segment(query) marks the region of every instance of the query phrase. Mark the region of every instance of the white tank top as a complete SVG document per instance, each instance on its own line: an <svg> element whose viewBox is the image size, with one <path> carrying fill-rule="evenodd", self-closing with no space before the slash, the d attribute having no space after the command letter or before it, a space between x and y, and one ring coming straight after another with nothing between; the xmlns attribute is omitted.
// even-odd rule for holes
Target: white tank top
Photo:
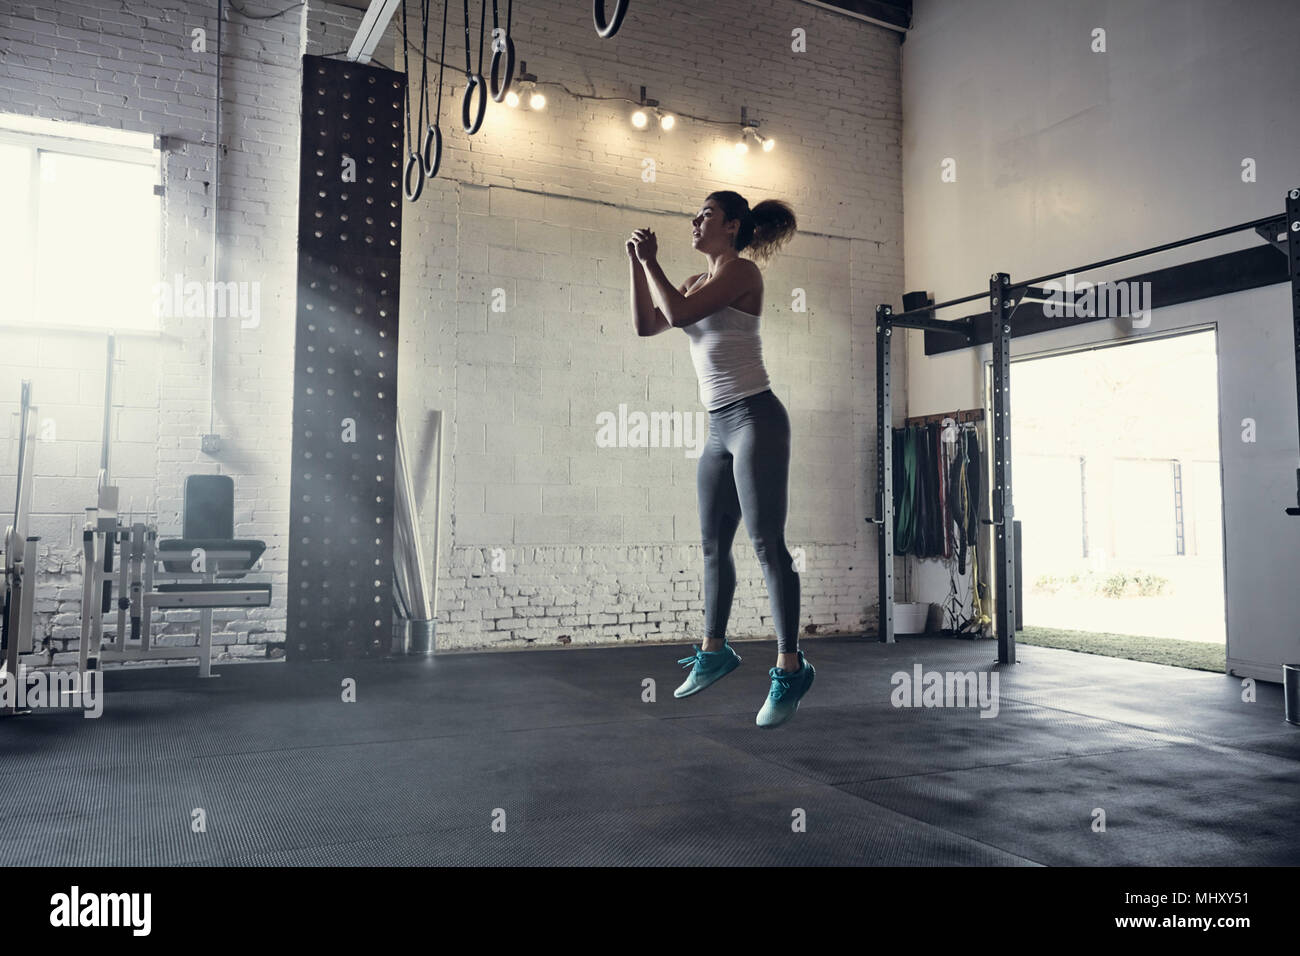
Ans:
<svg viewBox="0 0 1300 956"><path fill-rule="evenodd" d="M706 410L711 411L770 388L770 382L763 362L759 329L760 318L731 306L727 307L683 328L689 339L691 355L698 377L700 399Z"/></svg>

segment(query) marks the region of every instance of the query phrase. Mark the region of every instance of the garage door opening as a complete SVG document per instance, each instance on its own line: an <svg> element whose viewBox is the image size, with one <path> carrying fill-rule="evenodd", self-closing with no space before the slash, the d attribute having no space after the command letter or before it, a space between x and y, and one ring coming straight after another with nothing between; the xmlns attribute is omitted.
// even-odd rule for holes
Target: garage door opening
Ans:
<svg viewBox="0 0 1300 956"><path fill-rule="evenodd" d="M1197 666L1222 669L1226 631L1216 334L1210 329L1016 361L1012 373L1012 473L1016 518L1023 523L1023 619L1026 641L1078 645L1078 649Z"/></svg>

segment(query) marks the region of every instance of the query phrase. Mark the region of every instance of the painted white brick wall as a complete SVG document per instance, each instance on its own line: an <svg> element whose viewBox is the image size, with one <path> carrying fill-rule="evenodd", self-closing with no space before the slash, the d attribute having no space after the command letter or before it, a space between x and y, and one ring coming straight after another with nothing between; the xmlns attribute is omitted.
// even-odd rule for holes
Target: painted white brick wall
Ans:
<svg viewBox="0 0 1300 956"><path fill-rule="evenodd" d="M734 188L755 203L771 195L793 203L802 233L765 271L764 348L775 387L795 427L788 546L804 549L802 629L820 633L861 631L875 600L874 534L864 523L874 488L874 306L901 293L899 52L896 34L795 1L636 4L617 39L600 41L584 5L547 0L516 9L512 37L550 102L542 114L490 103L484 128L471 139L459 127L463 25L455 8L449 19L442 172L405 211L399 390L430 545L434 521L428 426L430 411L443 410L445 430L438 594L440 648L695 639L703 619L694 459L679 448L598 448L594 436L599 412L698 412L700 407L684 335L641 340L632 332L624 240L633 227L649 224L661 236L661 261L675 282L704 267L689 251L687 220L711 189ZM167 320L162 336L125 339L116 453L124 497L157 510L163 532L179 530L182 477L219 469L237 482L237 534L266 539L277 599L270 609L219 614L216 641L243 655L260 656L284 637L301 51L324 55L347 49L361 11L313 2L303 11L256 23L229 13L222 70L221 280L261 282L261 323L253 330L232 321ZM166 157L165 274L207 280L210 267L214 59L189 50L189 30L204 26L215 45L215 4L62 2L56 8L12 3L0 15L0 111L166 134L178 143ZM8 438L19 377L35 377L38 398L58 394L59 442L40 447L34 530L44 538L40 627L58 649L74 647L80 590L73 529L93 495L102 384L101 337L0 329L0 427ZM779 146L737 161L727 146L734 132L683 118L672 134L631 129L626 101L577 99L568 92L636 98L641 84L670 111L732 121L745 104ZM731 635L773 634L764 583L742 529L735 548L740 577ZM207 374L214 357L219 456L201 454L198 435L208 430ZM385 65L402 68L395 25L379 52ZM178 615L166 629L183 643L194 626ZM790 33L806 29L809 53L790 53ZM807 291L808 313L790 309L796 287ZM504 290L506 312L490 308L494 289ZM646 157L656 162L655 182L641 180Z"/></svg>
<svg viewBox="0 0 1300 956"><path fill-rule="evenodd" d="M765 271L764 348L776 391L790 411L795 437L787 543L804 551L802 625L806 633L858 632L874 624L875 535L865 524L874 486L874 307L901 294L898 39L889 32L790 0L764 3L656 4L651 14L634 9L618 39L599 42L582 5L545 4L517 10L512 37L548 99L546 112L515 111L490 103L484 128L470 140L459 129L463 50L448 55L443 172L405 217L400 398L412 434L434 408L444 411L446 432L438 584L439 647L449 648L699 639L703 609L694 459L681 448L601 448L595 444L599 412L694 413L701 409L685 337L674 333L642 341L632 331L624 240L633 228L649 224L661 237L661 262L676 282L703 267L689 252L687 221L710 190L734 188L755 203L771 195L793 203L802 233ZM732 131L683 119L673 134L631 129L628 102L576 99L566 91L636 98L641 84L670 111L737 121L742 103L778 141L778 150L737 162L728 150ZM735 548L740 581L729 629L737 637L775 634L763 578L743 530ZM810 54L789 53L791 30L807 30ZM791 310L795 288L806 290L809 312ZM463 36L463 22L452 10L448 42ZM647 156L656 163L655 181L640 178ZM427 542L433 502L423 482ZM494 295L504 296L506 311L493 310Z"/></svg>

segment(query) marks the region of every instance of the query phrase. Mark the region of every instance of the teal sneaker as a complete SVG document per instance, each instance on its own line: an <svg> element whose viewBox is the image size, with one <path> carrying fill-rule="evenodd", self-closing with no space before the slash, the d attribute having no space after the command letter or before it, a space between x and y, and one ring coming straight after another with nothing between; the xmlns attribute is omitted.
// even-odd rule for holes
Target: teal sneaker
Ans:
<svg viewBox="0 0 1300 956"><path fill-rule="evenodd" d="M798 708L801 699L812 686L815 676L815 671L800 649L798 655L802 669L792 673L773 666L769 672L772 682L768 698L756 718L757 727L768 728L778 726L793 717Z"/></svg>
<svg viewBox="0 0 1300 956"><path fill-rule="evenodd" d="M715 652L703 652L698 644L693 646L697 652L693 655L680 659L677 663L693 667L685 682L675 690L674 696L678 698L686 697L703 690L735 669L743 660L725 640L723 649Z"/></svg>

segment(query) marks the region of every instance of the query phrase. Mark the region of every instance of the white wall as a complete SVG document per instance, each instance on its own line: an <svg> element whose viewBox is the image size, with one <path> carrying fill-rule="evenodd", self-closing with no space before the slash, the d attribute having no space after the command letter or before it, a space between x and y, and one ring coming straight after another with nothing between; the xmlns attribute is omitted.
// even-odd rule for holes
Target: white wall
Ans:
<svg viewBox="0 0 1300 956"><path fill-rule="evenodd" d="M1285 190L1300 183L1300 126L1291 121L1300 67L1292 48L1300 23L1300 8L1285 0L1237 3L1202 0L1148 0L1140 3L916 0L914 26L904 47L904 159L906 287L948 298L985 289L991 272L1026 278L1282 211ZM1289 289L1280 285L1161 310L1144 333L1217 323L1225 519L1229 669L1276 681L1280 663L1300 658L1299 600L1291 583L1300 553L1300 524L1282 511L1295 503L1296 407ZM909 415L983 405L981 368L989 347L925 358L917 333L910 333ZM1104 321L1012 341L1015 356L1135 335L1126 322ZM1115 278L1257 244L1249 233L1099 271L1088 279ZM917 581L925 600L940 600L947 579L924 571ZM957 182L940 182L940 162L957 160ZM1258 422L1258 442L1241 442L1242 419ZM1107 53L1091 52L1092 30L1106 30ZM1242 182L1242 159L1257 161L1257 182Z"/></svg>

